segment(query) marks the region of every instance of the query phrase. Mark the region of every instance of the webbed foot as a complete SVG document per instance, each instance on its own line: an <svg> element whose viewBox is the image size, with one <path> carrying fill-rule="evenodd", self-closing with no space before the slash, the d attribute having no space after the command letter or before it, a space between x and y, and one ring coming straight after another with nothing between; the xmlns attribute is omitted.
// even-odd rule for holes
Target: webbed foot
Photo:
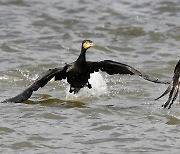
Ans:
<svg viewBox="0 0 180 154"><path fill-rule="evenodd" d="M78 93L80 89L81 88L77 88L71 87L70 88L69 92L71 93L74 92L74 94Z"/></svg>

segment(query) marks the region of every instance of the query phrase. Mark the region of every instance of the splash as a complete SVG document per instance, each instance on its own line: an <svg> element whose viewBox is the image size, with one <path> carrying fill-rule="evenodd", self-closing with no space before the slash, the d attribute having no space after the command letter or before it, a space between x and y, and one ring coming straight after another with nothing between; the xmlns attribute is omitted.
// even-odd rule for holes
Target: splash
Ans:
<svg viewBox="0 0 180 154"><path fill-rule="evenodd" d="M84 99L88 97L98 97L107 93L108 92L107 87L107 85L101 74L99 72L95 72L90 75L89 83L92 85L92 89L90 89L86 87L82 88L77 94L69 93L69 87L70 89L69 85L68 88L66 90L66 95L65 99L68 100L80 100Z"/></svg>

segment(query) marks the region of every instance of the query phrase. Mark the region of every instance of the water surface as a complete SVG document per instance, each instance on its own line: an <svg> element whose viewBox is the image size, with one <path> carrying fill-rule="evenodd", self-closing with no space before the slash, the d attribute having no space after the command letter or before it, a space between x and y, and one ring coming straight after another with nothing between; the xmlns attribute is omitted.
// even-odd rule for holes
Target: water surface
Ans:
<svg viewBox="0 0 180 154"><path fill-rule="evenodd" d="M87 39L91 39L96 45L87 52L87 59L94 61L109 59L128 64L150 75L161 79L170 81L173 74L174 67L179 59L180 39L180 11L179 0L169 1L171 0L140 0L136 1L126 0L100 0L96 1L90 0L76 0L72 1L54 0L0 0L0 51L1 55L0 76L0 99L1 101L17 94L30 84L38 77L40 73L50 68L64 66L64 64L74 61L79 54L82 40ZM94 86L93 90L84 89L76 96L68 94L68 85L66 81L56 82L52 81L45 87L34 93L30 100L21 104L0 104L1 111L0 126L0 153L60 153L64 154L75 153L101 153L106 154L133 153L171 153L175 154L180 152L180 135L179 131L180 127L180 108L179 97L173 105L171 111L160 107L166 101L167 97L154 101L165 89L168 85L161 85L142 80L140 77L134 77L127 75L118 75L110 76L101 72L93 75L92 82Z"/></svg>

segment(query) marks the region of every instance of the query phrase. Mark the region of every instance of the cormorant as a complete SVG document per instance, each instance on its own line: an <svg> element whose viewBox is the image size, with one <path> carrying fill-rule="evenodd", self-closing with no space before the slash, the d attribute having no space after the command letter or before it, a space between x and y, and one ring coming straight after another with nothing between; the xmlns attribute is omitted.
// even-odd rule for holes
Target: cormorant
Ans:
<svg viewBox="0 0 180 154"><path fill-rule="evenodd" d="M82 88L86 86L90 89L92 88L91 84L89 83L90 73L96 72L100 70L105 72L111 75L116 74L124 74L137 75L145 79L146 80L153 82L158 83L168 84L168 82L159 81L158 79L153 79L149 76L143 73L128 65L110 60L105 60L97 62L86 61L86 52L92 45L93 47L93 42L90 40L84 40L82 43L81 52L79 56L75 62L68 64L67 63L64 67L58 68L50 69L41 76L31 85L21 93L18 95L14 97L8 99L2 102L14 102L19 103L24 101L31 97L33 91L37 91L40 87L44 87L47 83L49 81L54 77L55 77L55 81L58 80L67 79L67 81L70 85L70 89L69 91L70 93L74 92L74 94L77 93Z"/></svg>
<svg viewBox="0 0 180 154"><path fill-rule="evenodd" d="M169 105L168 109L170 109L172 105L176 99L179 93L180 87L180 60L179 60L175 67L174 71L174 75L172 81L168 87L162 95L155 99L156 100L157 100L162 97L169 93L170 93L167 101L164 105L161 106L165 108Z"/></svg>

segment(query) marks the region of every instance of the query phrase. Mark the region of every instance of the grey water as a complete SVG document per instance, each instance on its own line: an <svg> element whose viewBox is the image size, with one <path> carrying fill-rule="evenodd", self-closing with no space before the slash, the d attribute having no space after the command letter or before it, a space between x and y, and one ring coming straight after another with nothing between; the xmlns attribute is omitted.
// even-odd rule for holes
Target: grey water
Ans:
<svg viewBox="0 0 180 154"><path fill-rule="evenodd" d="M50 68L59 67L63 66L67 63L74 61L80 53L81 43L84 39L91 39L95 45L87 51L87 59L93 61L98 61L108 59L128 64L139 70L159 79L167 81L171 81L175 65L180 58L180 0L139 0L135 1L129 0L51 0L0 0L0 101L18 94L29 85L34 82L39 75ZM180 150L180 98L177 99L170 110L161 108L161 105L165 103L167 97L154 101L167 87L167 85L157 84L146 81L137 76L123 75L116 75L110 76L103 72L92 74L91 82L94 89L82 89L78 95L70 95L68 92L68 85L65 80L58 82L51 81L43 88L34 93L30 99L24 103L18 104L12 103L0 104L0 153L54 153L68 154L72 153L91 154L111 154L148 153L178 154Z"/></svg>

